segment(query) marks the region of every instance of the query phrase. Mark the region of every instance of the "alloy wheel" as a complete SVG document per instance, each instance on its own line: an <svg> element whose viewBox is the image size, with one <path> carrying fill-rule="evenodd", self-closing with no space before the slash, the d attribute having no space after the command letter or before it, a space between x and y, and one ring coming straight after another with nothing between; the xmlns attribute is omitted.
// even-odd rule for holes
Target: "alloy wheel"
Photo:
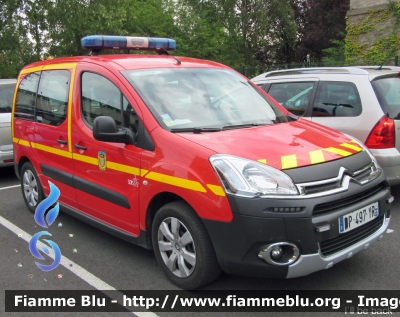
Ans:
<svg viewBox="0 0 400 317"><path fill-rule="evenodd" d="M196 265L196 258L195 245L192 236L184 224L179 219L172 217L170 217L163 220L160 225L158 231L158 244L160 253L163 260L168 269L176 276L184 278L190 276L194 270Z"/></svg>
<svg viewBox="0 0 400 317"><path fill-rule="evenodd" d="M37 205L38 201L38 186L37 181L34 175L31 170L27 169L24 174L23 177L23 189L26 201L27 201L30 206L34 207Z"/></svg>

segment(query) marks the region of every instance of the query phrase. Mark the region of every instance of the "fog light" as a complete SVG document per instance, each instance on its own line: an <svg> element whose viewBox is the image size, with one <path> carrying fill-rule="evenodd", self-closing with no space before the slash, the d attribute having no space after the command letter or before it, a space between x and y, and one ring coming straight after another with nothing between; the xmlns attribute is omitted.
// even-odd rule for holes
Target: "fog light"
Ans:
<svg viewBox="0 0 400 317"><path fill-rule="evenodd" d="M293 264L300 256L300 251L298 247L294 244L289 242L277 242L279 243L274 243L263 246L260 250L258 254L258 258L268 263L268 264L281 266Z"/></svg>
<svg viewBox="0 0 400 317"><path fill-rule="evenodd" d="M279 246L274 246L271 251L271 257L275 260L279 259L282 255L283 253L283 249Z"/></svg>

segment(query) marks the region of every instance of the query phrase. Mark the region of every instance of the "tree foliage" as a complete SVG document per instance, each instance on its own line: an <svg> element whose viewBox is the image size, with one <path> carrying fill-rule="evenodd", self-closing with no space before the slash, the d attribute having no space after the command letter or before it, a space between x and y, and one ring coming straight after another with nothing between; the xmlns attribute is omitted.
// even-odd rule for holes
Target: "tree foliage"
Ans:
<svg viewBox="0 0 400 317"><path fill-rule="evenodd" d="M0 9L0 78L6 78L15 77L20 69L26 64L35 60L34 47L33 43L27 38L28 29L26 20L21 17L21 11L23 11L23 2L15 0L3 0Z"/></svg>
<svg viewBox="0 0 400 317"><path fill-rule="evenodd" d="M329 47L334 45L331 40L343 40L342 33L345 29L345 15L349 5L349 0L1 0L0 17L0 78L16 77L19 71L25 64L45 58L87 54L82 48L80 42L82 37L92 34L171 37L177 40L177 49L175 54L213 60L235 67L242 65L264 66L274 64L290 63L304 59L305 54L311 53L313 57L319 60L329 52Z"/></svg>
<svg viewBox="0 0 400 317"><path fill-rule="evenodd" d="M326 49L336 46L330 41L334 40L343 41L345 37L346 21L346 14L350 7L350 0L298 0L297 7L296 16L298 28L298 40L295 59L300 60L305 60L307 54L310 54L313 59L317 61L321 61L322 57L326 55Z"/></svg>

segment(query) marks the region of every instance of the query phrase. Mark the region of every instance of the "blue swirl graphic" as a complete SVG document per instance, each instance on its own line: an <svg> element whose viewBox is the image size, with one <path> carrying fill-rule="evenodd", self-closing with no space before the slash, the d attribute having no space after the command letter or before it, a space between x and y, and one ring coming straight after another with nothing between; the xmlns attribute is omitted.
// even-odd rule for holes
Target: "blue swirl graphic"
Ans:
<svg viewBox="0 0 400 317"><path fill-rule="evenodd" d="M35 211L34 219L37 224L44 228L48 228L54 222L58 215L59 211L59 202L51 209L47 213L45 222L44 216L47 210L56 202L60 195L59 189L53 183L49 181L50 193L48 197L39 203ZM46 225L46 220L47 222L48 225Z"/></svg>
<svg viewBox="0 0 400 317"><path fill-rule="evenodd" d="M47 228L53 224L59 213L59 204L57 201L60 195L60 191L53 183L49 181L50 193L48 197L38 204L37 209L36 207L34 218L36 223L42 227ZM57 244L50 240L43 240L46 241L54 251L54 262L50 265L43 265L37 262L34 263L42 270L47 272L52 270L56 268L59 264L61 260L61 253L60 249ZM37 247L37 243L39 239L42 235L52 235L47 231L41 231L32 236L31 240L29 242L29 249L32 255L36 258L42 260L46 260L40 253ZM49 256L50 252L47 246L42 246L42 251ZM47 212L45 220L45 214L48 209L56 202L58 203Z"/></svg>
<svg viewBox="0 0 400 317"><path fill-rule="evenodd" d="M52 270L56 268L59 264L61 260L61 252L57 244L50 240L45 239L44 241L45 241L50 245L53 250L55 255L54 260L54 262L50 265L43 265L37 262L34 263L42 270L47 272ZM32 236L32 237L29 243L29 249L31 253L34 257L38 259L42 260L46 259L39 253L37 246L38 239L43 235L47 235L51 236L50 232L45 231L41 231ZM47 247L43 245L42 250L47 254L49 254L49 251Z"/></svg>

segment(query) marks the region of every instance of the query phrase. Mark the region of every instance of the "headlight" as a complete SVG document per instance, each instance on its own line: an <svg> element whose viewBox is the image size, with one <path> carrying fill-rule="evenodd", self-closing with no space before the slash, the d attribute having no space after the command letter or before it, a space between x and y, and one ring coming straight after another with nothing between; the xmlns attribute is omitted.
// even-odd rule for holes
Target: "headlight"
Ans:
<svg viewBox="0 0 400 317"><path fill-rule="evenodd" d="M226 192L242 196L254 197L259 196L265 196L298 195L298 191L290 177L286 174L276 169L261 163L246 159L229 155L224 155L218 154L210 157L210 161L222 183Z"/></svg>
<svg viewBox="0 0 400 317"><path fill-rule="evenodd" d="M375 158L367 147L360 141L356 138L345 133L341 133L343 134L349 138L357 142L359 146L363 148L367 153L370 157L373 163L375 164L376 168L376 169L380 169L380 167Z"/></svg>

